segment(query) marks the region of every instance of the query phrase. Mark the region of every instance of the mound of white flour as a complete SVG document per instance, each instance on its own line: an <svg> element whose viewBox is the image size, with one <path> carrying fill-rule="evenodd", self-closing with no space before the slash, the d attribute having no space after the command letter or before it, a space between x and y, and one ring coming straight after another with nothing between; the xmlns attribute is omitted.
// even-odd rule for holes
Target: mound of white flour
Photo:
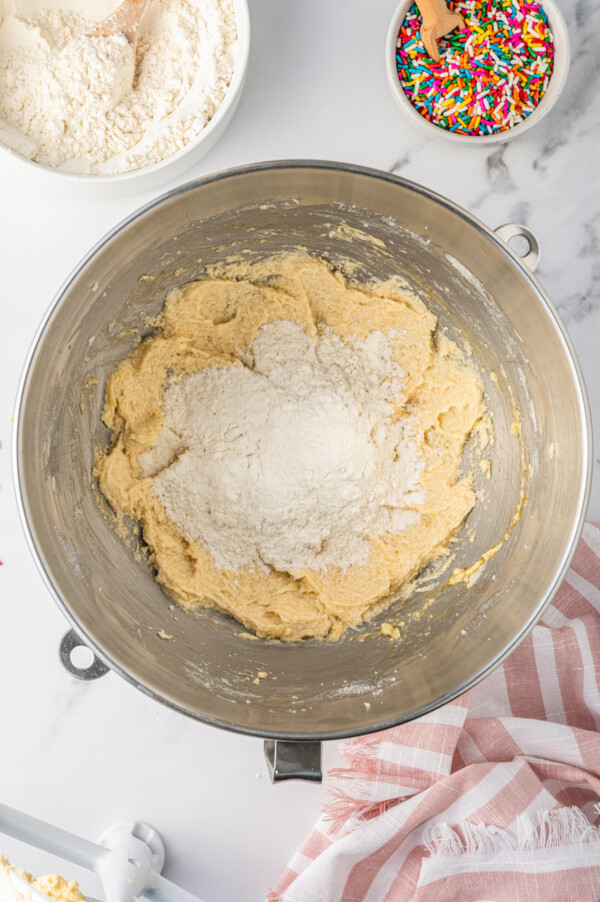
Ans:
<svg viewBox="0 0 600 902"><path fill-rule="evenodd" d="M136 169L160 161L185 146L210 121L224 97L232 77L236 30L232 0L152 0L142 22L136 53L123 35L89 38L85 32L117 7L119 0L63 0L57 4L57 0L0 0L0 140L31 160L66 171L90 174L113 174Z"/></svg>
<svg viewBox="0 0 600 902"><path fill-rule="evenodd" d="M242 366L207 368L167 387L163 407L168 423L154 451L141 462L149 476L179 452L175 460L154 476L154 487L169 516L190 539L200 540L212 554L219 569L268 565L279 570L344 568L367 560L370 536L400 532L420 518L410 507L426 500L418 484L423 465L419 452L417 428L412 420L391 421L391 400L401 395L403 372L392 356L393 337L374 331L364 340L347 344L328 327L321 327L315 341L298 324L280 321L263 326L248 353L241 356Z"/></svg>

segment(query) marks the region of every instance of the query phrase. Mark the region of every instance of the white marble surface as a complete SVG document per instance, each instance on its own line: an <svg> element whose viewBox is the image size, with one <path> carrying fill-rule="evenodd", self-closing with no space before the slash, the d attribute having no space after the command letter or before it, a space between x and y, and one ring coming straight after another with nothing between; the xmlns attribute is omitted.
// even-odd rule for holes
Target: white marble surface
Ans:
<svg viewBox="0 0 600 902"><path fill-rule="evenodd" d="M0 161L0 232L2 329L0 333L0 588L2 627L0 631L0 686L2 713L0 736L0 800L94 839L106 825L123 818L146 818L162 832L167 844L166 874L210 902L258 902L274 882L318 813L323 789L297 784L270 787L264 772L260 741L224 733L188 720L150 701L112 673L89 686L72 680L60 667L56 648L67 625L44 587L27 549L14 503L10 462L11 418L19 371L37 324L59 285L76 262L107 229L157 192L134 196L91 199L61 194L22 167ZM543 250L539 276L564 318L582 363L598 432L600 404L600 201L596 171L600 113L600 78L595 61L600 30L600 6L593 0L561 0L570 28L575 59L565 93L549 118L519 141L489 152L430 140L404 121L387 92L382 57L385 34L396 0L251 0L253 43L247 87L235 119L217 146L179 181L245 162L290 157L310 157L362 163L404 175L449 196L493 227L510 220L526 223L537 235ZM45 866L48 859L0 841L3 847L32 868ZM591 516L600 520L600 465L595 454ZM326 746L326 763L336 760L336 744Z"/></svg>

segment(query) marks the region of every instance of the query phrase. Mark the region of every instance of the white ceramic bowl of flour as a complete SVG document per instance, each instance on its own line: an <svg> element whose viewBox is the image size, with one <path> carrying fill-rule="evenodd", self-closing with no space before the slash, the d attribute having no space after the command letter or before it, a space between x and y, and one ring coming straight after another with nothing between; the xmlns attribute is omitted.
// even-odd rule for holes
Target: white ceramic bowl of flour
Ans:
<svg viewBox="0 0 600 902"><path fill-rule="evenodd" d="M135 125L140 139L127 153L117 153L106 162L96 166L84 157L65 163L59 153L54 160L51 153L39 153L35 142L0 115L0 153L47 180L51 177L58 185L97 189L110 193L120 193L147 189L163 183L184 171L211 149L232 119L241 95L247 71L250 42L250 24L247 0L230 0L235 18L235 36L225 35L223 57L230 70L230 80L220 99L217 94L203 93L201 62L195 80L190 79L190 86L174 114L161 121L161 105L167 102L170 94L183 93L177 78L185 69L182 56L178 72L171 74L173 85L169 85L169 72L159 69L161 50L152 45L143 58L143 66L154 66L153 82L159 87L164 83L166 91L157 92L158 103L152 108L154 120L133 122L117 116L117 127L126 133ZM21 19L40 15L40 11L49 11L48 16L81 12L82 0L0 0L0 90L5 93L4 103L14 98L31 95L31 118L39 119L57 98L56 73L52 73L52 97L36 104L36 92L19 90L4 78L2 51L13 37L26 44L37 39L34 30L30 39L26 26L18 21L18 35L6 16L11 9ZM62 80L63 96L58 92L58 100L71 105L68 129L72 135L73 103L79 102L90 84L92 90L104 89L98 69L106 63L100 49L99 59L85 60L82 71ZM209 9L219 5L220 0L183 0L183 5L199 7L201 28L210 36ZM94 18L98 19L110 13L118 4L118 0L93 0ZM60 28L64 28L64 21L49 18L43 31L61 42ZM150 5L147 15L168 23L170 14L156 3ZM134 158L135 167L124 171L113 171L125 155ZM23 65L16 68L18 78L28 78L28 70ZM107 95L121 88L117 80L106 87ZM177 24L180 31L186 28L186 10ZM162 124L174 119L178 121L170 133ZM81 117L84 122L93 113L81 106ZM127 45L122 38L125 48L109 47L110 52L126 52ZM66 126L58 116L57 129L62 133ZM27 113L16 111L15 116L26 121ZM68 58L61 63L70 73ZM37 90L37 96L45 89L42 83ZM54 123L51 119L46 127L52 129ZM210 102L217 107L211 114ZM21 100L12 100L14 107ZM85 79L85 89L79 82ZM0 113L3 100L0 95Z"/></svg>

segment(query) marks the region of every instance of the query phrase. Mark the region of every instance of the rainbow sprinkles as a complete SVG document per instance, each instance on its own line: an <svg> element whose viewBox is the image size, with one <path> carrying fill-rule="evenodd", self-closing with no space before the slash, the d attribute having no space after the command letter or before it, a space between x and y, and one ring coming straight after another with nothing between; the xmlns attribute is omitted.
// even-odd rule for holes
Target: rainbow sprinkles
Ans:
<svg viewBox="0 0 600 902"><path fill-rule="evenodd" d="M467 28L453 32L439 41L440 63L435 63L428 55L420 39L421 19L416 2L410 7L398 34L396 57L398 74L402 87L413 107L428 121L451 132L472 136L484 136L508 130L521 122L534 111L547 90L554 64L554 41L546 13L539 4L509 0L449 0L449 8L463 14Z"/></svg>

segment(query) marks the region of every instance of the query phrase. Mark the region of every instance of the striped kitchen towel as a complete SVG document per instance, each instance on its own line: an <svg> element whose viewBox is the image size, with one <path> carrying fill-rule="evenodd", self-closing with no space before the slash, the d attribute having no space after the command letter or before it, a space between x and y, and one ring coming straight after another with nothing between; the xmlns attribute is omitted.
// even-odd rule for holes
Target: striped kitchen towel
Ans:
<svg viewBox="0 0 600 902"><path fill-rule="evenodd" d="M509 659L474 689L435 712L409 724L343 743L341 754L348 767L330 772L328 798L321 818L269 897L270 902L466 902L477 900L544 902L597 902L600 898L600 567L600 528L588 524L564 583L537 626Z"/></svg>

